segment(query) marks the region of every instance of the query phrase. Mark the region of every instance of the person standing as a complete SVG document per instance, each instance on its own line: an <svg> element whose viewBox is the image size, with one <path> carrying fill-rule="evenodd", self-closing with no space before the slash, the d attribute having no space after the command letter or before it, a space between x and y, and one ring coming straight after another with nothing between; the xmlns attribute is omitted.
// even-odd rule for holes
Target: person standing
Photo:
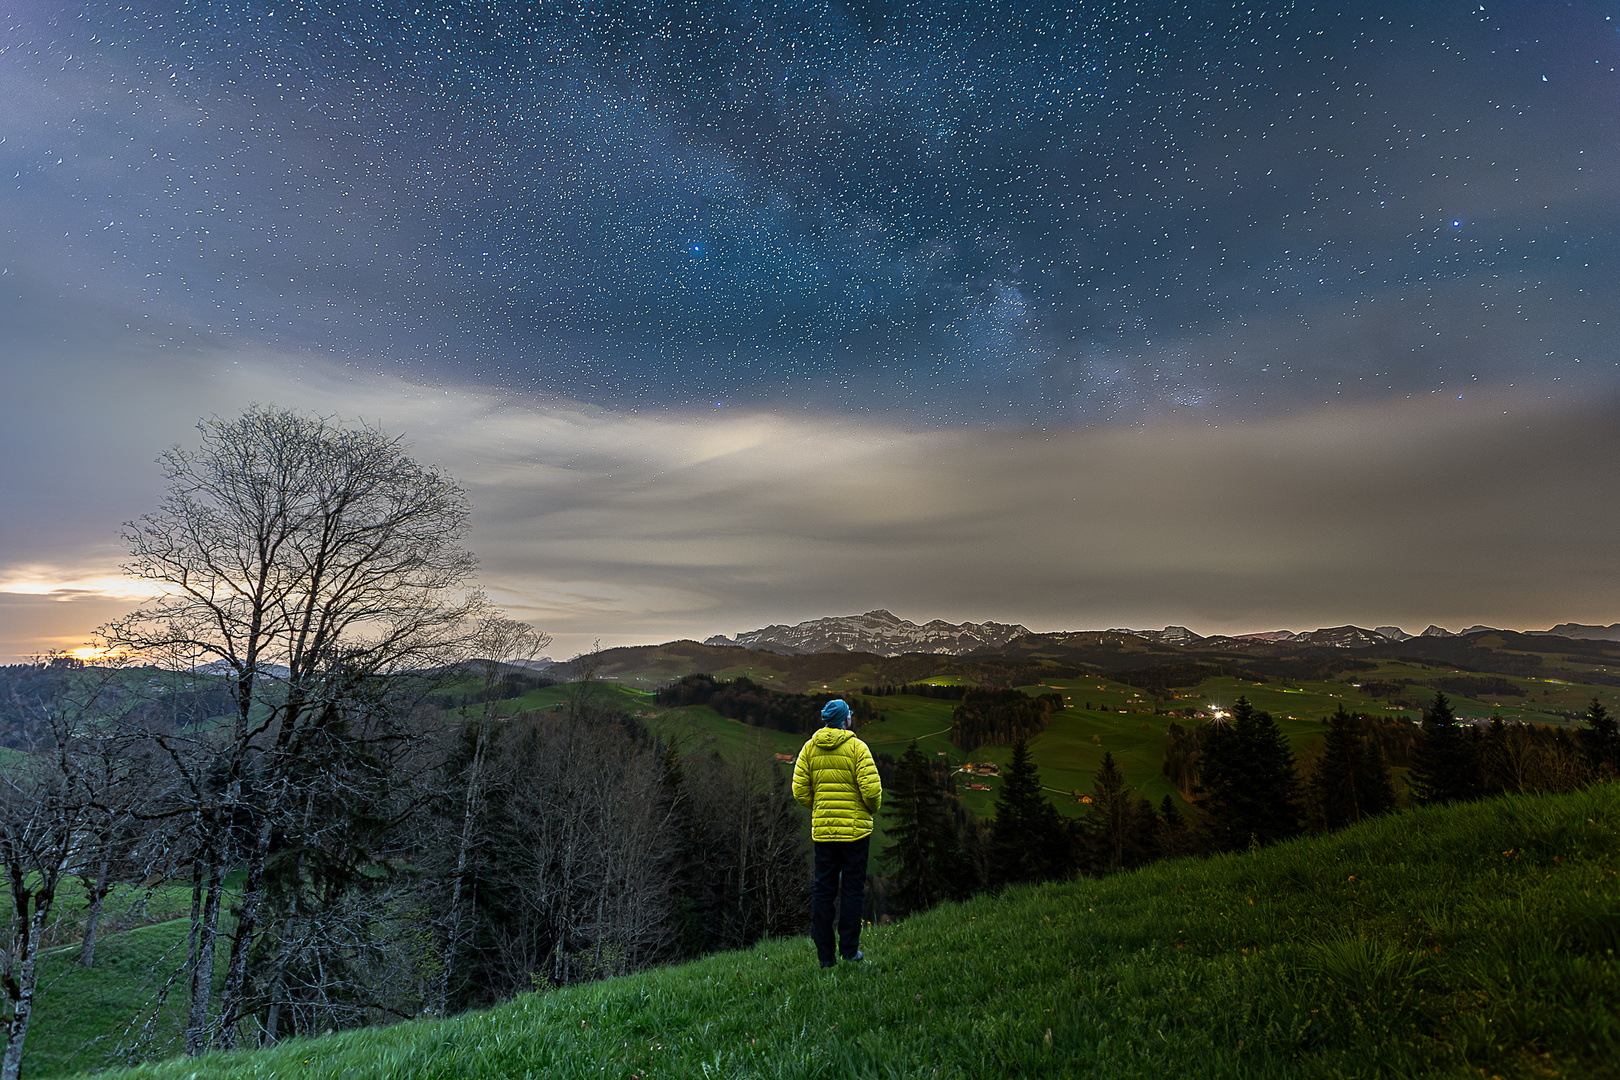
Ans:
<svg viewBox="0 0 1620 1080"><path fill-rule="evenodd" d="M851 712L848 703L838 698L828 702L820 714L825 725L810 737L796 759L792 784L795 800L812 811L812 838L814 846L814 872L812 902L812 936L823 968L835 966L834 905L838 900L837 955L846 961L862 961L859 942L870 837L874 814L881 808L882 784L869 748L850 730Z"/></svg>

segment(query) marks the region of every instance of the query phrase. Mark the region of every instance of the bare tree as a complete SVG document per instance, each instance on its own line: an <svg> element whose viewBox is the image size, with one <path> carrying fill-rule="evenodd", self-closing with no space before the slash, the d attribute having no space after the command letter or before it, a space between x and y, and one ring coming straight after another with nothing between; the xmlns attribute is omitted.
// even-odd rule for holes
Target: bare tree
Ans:
<svg viewBox="0 0 1620 1080"><path fill-rule="evenodd" d="M564 712L531 714L502 728L498 751L510 777L495 828L500 840L499 857L508 874L511 899L502 919L492 927L508 986L569 984L640 968L654 960L665 944L672 887L666 864L670 845L669 803L661 784L661 757L655 745L631 737L622 726L603 716L589 721Z"/></svg>
<svg viewBox="0 0 1620 1080"><path fill-rule="evenodd" d="M188 1052L233 1045L248 986L248 964L260 932L267 857L279 829L294 832L300 827L309 755L331 749L384 694L379 686L445 662L483 601L479 594L465 591L475 560L462 546L469 510L464 493L446 474L410 459L400 441L371 426L345 426L331 419L256 405L238 418L203 420L197 450L174 449L161 456L169 490L159 509L125 530L131 554L125 573L159 586L160 598L101 631L107 647L141 653L178 650L194 654L230 685L234 720L204 752L186 753L176 740L161 736L182 777L195 828L194 902ZM226 870L240 864L245 869L237 921L217 1014L209 1010L210 983Z"/></svg>
<svg viewBox="0 0 1620 1080"><path fill-rule="evenodd" d="M0 760L0 861L6 873L10 904L10 927L0 965L0 984L4 991L7 1041L0 1062L0 1080L17 1080L38 989L39 952L58 925L58 890L99 856L98 831L105 821L119 817L118 732L102 714L113 673L108 669L79 670L60 683L50 699L29 703L36 717L33 744Z"/></svg>
<svg viewBox="0 0 1620 1080"><path fill-rule="evenodd" d="M768 744L760 740L730 762L716 755L691 757L683 762L683 787L692 819L699 824L696 855L710 883L713 926L706 935L711 948L743 948L762 937L802 932L808 908L804 897L809 871L802 812L787 789L787 781L772 759Z"/></svg>
<svg viewBox="0 0 1620 1080"><path fill-rule="evenodd" d="M494 611L478 621L469 643L474 658L466 665L480 676L483 688L481 713L473 722L473 752L465 774L462 821L452 879L452 893L445 918L442 964L430 1008L442 1017L446 1012L457 957L465 942L464 902L476 903L476 897L471 894L469 876L476 846L476 833L486 785L485 758L492 727L495 688L515 663L526 666L552 641L549 635Z"/></svg>

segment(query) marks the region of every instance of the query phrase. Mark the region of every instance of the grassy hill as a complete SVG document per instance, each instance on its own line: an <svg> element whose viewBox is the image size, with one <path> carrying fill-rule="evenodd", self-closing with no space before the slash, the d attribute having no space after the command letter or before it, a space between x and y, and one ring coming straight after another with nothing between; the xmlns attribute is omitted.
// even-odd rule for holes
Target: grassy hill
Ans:
<svg viewBox="0 0 1620 1080"><path fill-rule="evenodd" d="M1292 1077L1614 1077L1620 1070L1620 785L1570 795L1508 798L1387 817L1350 830L1243 855L1162 864L1127 875L1017 890L935 910L866 934L867 963L821 972L806 939L787 939L677 967L516 1000L490 1012L288 1043L261 1051L158 1064L114 1075L169 1080L327 1076L362 1078L705 1078Z"/></svg>

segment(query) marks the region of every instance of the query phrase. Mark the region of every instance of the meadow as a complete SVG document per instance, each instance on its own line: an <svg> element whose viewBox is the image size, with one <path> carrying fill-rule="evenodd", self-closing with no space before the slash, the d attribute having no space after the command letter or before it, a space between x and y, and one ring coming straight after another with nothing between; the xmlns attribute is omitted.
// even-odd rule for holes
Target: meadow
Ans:
<svg viewBox="0 0 1620 1080"><path fill-rule="evenodd" d="M80 966L78 941L41 950L41 997L25 1043L24 1076L47 1076L103 1066L122 1057L120 1048L131 1048L134 1060L175 1050L182 1030L185 994L180 985L165 993L169 978L184 962L191 890L168 885L146 890L124 886L114 890L104 901L104 916L93 968ZM60 899L62 915L73 915L83 910L84 899L76 889L64 889ZM222 979L227 955L222 950L216 961L216 976Z"/></svg>

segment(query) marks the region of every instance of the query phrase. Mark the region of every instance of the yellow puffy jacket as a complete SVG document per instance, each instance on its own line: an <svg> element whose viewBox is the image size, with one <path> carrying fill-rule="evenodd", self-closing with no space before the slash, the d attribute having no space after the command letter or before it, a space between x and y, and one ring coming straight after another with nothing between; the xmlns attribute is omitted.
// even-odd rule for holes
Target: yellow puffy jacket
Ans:
<svg viewBox="0 0 1620 1080"><path fill-rule="evenodd" d="M824 727L814 733L798 754L793 777L793 795L800 804L812 809L812 839L818 841L853 841L869 835L873 828L873 815L881 807L882 791L880 778L868 747L848 729Z"/></svg>

